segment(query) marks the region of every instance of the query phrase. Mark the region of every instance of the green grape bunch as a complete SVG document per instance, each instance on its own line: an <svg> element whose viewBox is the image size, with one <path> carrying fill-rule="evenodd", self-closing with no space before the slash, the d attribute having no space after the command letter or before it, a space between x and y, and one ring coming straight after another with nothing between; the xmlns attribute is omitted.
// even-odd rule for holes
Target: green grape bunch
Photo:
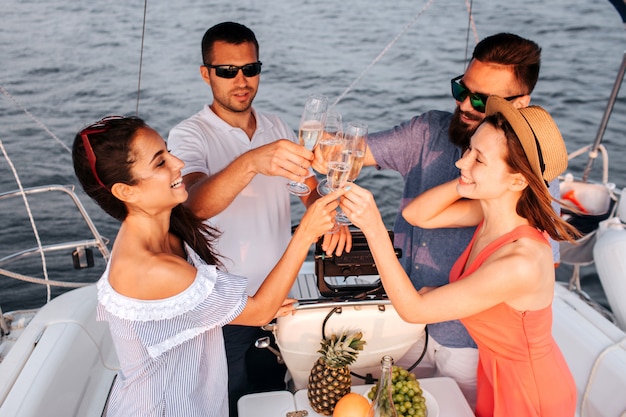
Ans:
<svg viewBox="0 0 626 417"><path fill-rule="evenodd" d="M425 399L422 394L422 390L414 374L398 366L394 365L392 368L392 394L395 407L399 417L407 417L411 416L418 417L427 417L427 411ZM367 395L371 402L375 398L377 385L374 385Z"/></svg>

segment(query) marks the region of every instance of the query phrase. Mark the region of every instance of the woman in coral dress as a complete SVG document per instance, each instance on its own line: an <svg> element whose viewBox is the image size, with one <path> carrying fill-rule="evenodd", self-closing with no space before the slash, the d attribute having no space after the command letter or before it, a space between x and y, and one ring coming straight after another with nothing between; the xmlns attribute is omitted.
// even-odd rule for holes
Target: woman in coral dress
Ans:
<svg viewBox="0 0 626 417"><path fill-rule="evenodd" d="M505 416L572 416L576 393L573 379L566 363L551 334L552 314L551 304L538 310L520 311L503 302L489 309L461 319L478 346L479 354L476 414L482 416L500 415ZM469 276L502 247L524 238L532 240L550 247L546 237L536 229L527 225L521 225L491 243L479 253L471 264L466 264L480 227L472 241L453 267L449 282L455 282ZM570 407L564 407L564 400Z"/></svg>
<svg viewBox="0 0 626 417"><path fill-rule="evenodd" d="M341 207L366 236L388 296L403 319L409 322L424 323L461 319L477 344L480 358L477 373L477 403L475 411L478 417L527 417L531 416L570 417L575 414L576 389L572 375L552 335L552 303L555 281L552 253L547 238L572 240L578 232L553 212L547 184L567 168L567 151L556 124L545 110L536 106L517 109L505 99L492 96L487 101L486 118L472 137L470 146L456 165L460 170L460 178L436 187L420 195L404 208L403 215L409 223L425 228L478 226L472 241L453 267L449 285L416 291L396 257L391 242L382 238L387 232L371 193L355 185L342 197Z"/></svg>

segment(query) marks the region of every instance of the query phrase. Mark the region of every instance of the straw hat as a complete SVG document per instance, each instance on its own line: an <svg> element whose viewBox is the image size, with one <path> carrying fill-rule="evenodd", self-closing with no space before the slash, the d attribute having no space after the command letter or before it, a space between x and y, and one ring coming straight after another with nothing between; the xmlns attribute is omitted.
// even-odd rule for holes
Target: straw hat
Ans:
<svg viewBox="0 0 626 417"><path fill-rule="evenodd" d="M568 156L564 141L556 124L547 111L538 106L533 106L517 109L506 99L496 96L489 96L486 106L486 116L500 112L512 127L521 143L527 157L534 172L548 183L554 179L566 169L568 164Z"/></svg>

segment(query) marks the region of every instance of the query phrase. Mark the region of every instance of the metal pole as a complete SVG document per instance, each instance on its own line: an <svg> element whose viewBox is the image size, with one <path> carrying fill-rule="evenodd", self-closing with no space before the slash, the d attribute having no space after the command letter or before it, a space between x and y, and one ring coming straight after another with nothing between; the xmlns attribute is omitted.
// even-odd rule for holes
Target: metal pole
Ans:
<svg viewBox="0 0 626 417"><path fill-rule="evenodd" d="M611 114L626 71L626 51L623 56L622 63L615 82L602 120L592 148L590 151L588 160L582 176L582 181L586 182L594 161L598 153L598 148L602 140L609 118Z"/></svg>

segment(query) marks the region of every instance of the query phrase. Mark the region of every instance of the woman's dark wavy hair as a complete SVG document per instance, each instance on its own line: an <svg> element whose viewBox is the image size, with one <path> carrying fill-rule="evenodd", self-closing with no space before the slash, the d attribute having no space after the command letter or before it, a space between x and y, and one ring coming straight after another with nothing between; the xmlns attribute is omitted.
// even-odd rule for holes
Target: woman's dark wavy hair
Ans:
<svg viewBox="0 0 626 417"><path fill-rule="evenodd" d="M136 185L138 180L132 176L131 169L136 160L132 147L138 130L150 127L141 119L137 117L122 117L124 118L104 119L96 124L104 125L104 129L99 129L94 133L87 133L87 138L96 157L95 167L95 176L88 160L83 142L82 134L90 127L84 129L76 135L73 143L72 156L75 173L85 193L91 198L108 214L121 222L128 216L128 210L124 202L116 198L110 191L113 184L120 183L131 185ZM208 264L223 266L212 246L220 234L218 230L205 224L186 207L180 204L173 208L170 219L170 232L177 236L192 247ZM96 174L105 187L99 184Z"/></svg>

